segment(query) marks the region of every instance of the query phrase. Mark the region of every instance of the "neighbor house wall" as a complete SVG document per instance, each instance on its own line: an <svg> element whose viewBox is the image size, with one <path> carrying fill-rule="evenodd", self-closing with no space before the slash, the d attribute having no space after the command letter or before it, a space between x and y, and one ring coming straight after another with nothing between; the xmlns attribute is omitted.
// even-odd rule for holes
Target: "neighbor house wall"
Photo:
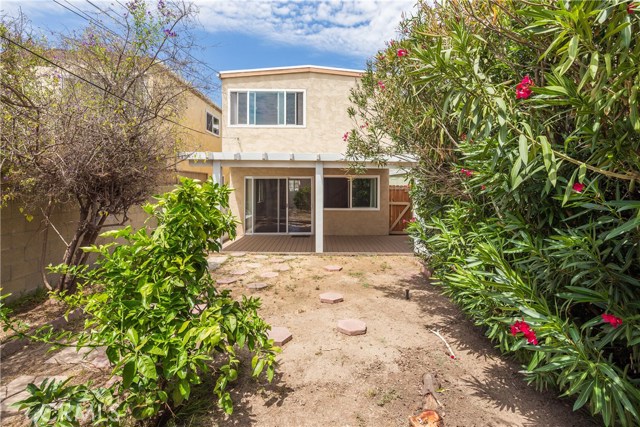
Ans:
<svg viewBox="0 0 640 427"><path fill-rule="evenodd" d="M206 111L210 112L220 120L221 126L223 121L221 108L196 93L190 91L186 93L183 114L179 123L199 132L192 131L184 128L180 128L183 143L180 149L183 152L220 152L222 148L222 129L220 129L220 135L215 135L207 131L206 126ZM194 161L189 162L185 160L177 164L176 168L178 172L194 172L203 174L212 175L211 167L202 162ZM190 177L198 177L198 175L190 174L184 174Z"/></svg>
<svg viewBox="0 0 640 427"><path fill-rule="evenodd" d="M43 238L43 217L35 211L31 213L35 216L29 222L24 214L20 212L18 204L10 202L0 209L0 237L1 255L0 270L2 294L12 293L10 300L44 286L40 271L40 261ZM53 223L60 234L69 241L75 230L79 215L77 207L72 204L55 206L51 217ZM48 236L48 242L45 260L45 265L60 263L66 247L55 231L50 228ZM143 227L148 216L140 207L133 207L128 214L129 220L126 224L136 228ZM161 187L157 192L171 191L172 187ZM98 238L98 244L109 241ZM51 280L55 279L54 275L49 275ZM103 231L114 229L110 226Z"/></svg>
<svg viewBox="0 0 640 427"><path fill-rule="evenodd" d="M389 213L388 194L388 169L369 169L363 174L380 176L379 210L368 210L346 209L342 210L324 209L324 235L388 235L388 220ZM245 177L312 177L312 186L315 192L316 185L314 177L315 169L307 168L249 168L235 167L229 169L229 184L234 190L230 196L230 210L240 223L237 228L238 237L244 235L245 184L244 183ZM332 169L328 168L323 170L325 176L349 176L344 169ZM316 218L314 208L313 222L315 231Z"/></svg>
<svg viewBox="0 0 640 427"><path fill-rule="evenodd" d="M226 78L222 78L222 103L224 110L224 117L222 132L225 137L222 146L224 152L299 152L345 153L346 143L343 139L343 134L354 126L346 111L349 106L348 95L357 82L357 77L313 72L299 72L301 73ZM241 127L229 125L229 91L243 89L301 89L306 91L305 104L306 113L304 126L298 127Z"/></svg>

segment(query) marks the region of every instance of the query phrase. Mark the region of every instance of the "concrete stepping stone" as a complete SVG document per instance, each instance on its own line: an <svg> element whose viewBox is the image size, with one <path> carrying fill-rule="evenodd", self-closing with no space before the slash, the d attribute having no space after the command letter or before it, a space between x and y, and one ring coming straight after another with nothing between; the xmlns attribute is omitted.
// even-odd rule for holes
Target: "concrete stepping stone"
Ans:
<svg viewBox="0 0 640 427"><path fill-rule="evenodd" d="M274 278L278 276L279 274L279 273L272 271L268 271L261 273L259 276L263 278Z"/></svg>
<svg viewBox="0 0 640 427"><path fill-rule="evenodd" d="M237 252L229 252L230 256L235 257L242 257L246 256L246 252L239 252L235 251Z"/></svg>
<svg viewBox="0 0 640 427"><path fill-rule="evenodd" d="M243 265L245 266L244 267L251 269L255 269L260 268L264 265L263 264L257 263L247 263Z"/></svg>
<svg viewBox="0 0 640 427"><path fill-rule="evenodd" d="M342 270L343 268L342 266L334 265L328 265L324 267L325 270L331 272L337 272Z"/></svg>
<svg viewBox="0 0 640 427"><path fill-rule="evenodd" d="M238 279L237 278L233 278L228 277L224 278L221 278L216 280L216 283L219 284L225 285L226 284L231 284L237 282Z"/></svg>
<svg viewBox="0 0 640 427"><path fill-rule="evenodd" d="M66 380L68 376L52 376L48 377L42 376L25 375L18 377L12 381L6 387L5 386L0 394L2 401L0 405L0 412L4 415L15 414L19 412L18 408L11 405L30 396L30 395L26 390L26 388L29 383L33 383L38 386L47 378L51 380L62 381Z"/></svg>
<svg viewBox="0 0 640 427"><path fill-rule="evenodd" d="M272 266L272 269L276 271L283 272L291 270L291 268L287 265L276 265Z"/></svg>
<svg viewBox="0 0 640 427"><path fill-rule="evenodd" d="M199 304L195 305L191 311L191 314L199 314L206 309L207 305L208 304L203 303L201 304Z"/></svg>
<svg viewBox="0 0 640 427"><path fill-rule="evenodd" d="M294 260L298 258L297 256L287 255L288 256L284 256L282 259L286 261L290 260Z"/></svg>
<svg viewBox="0 0 640 427"><path fill-rule="evenodd" d="M241 276L246 274L250 271L247 269L240 269L232 271L231 270L230 274L236 276Z"/></svg>
<svg viewBox="0 0 640 427"><path fill-rule="evenodd" d="M321 303L335 304L336 303L343 302L344 300L343 295L339 293L333 292L326 292L319 295Z"/></svg>
<svg viewBox="0 0 640 427"><path fill-rule="evenodd" d="M78 349L75 347L67 347L45 361L44 363L49 364L76 364L84 362L88 359L88 355L93 349L85 347Z"/></svg>
<svg viewBox="0 0 640 427"><path fill-rule="evenodd" d="M255 255L254 257L255 259L264 260L270 258L266 255Z"/></svg>
<svg viewBox="0 0 640 427"><path fill-rule="evenodd" d="M363 321L356 319L344 319L338 321L337 327L338 331L344 334L351 336L361 335L366 333L367 329L366 325Z"/></svg>
<svg viewBox="0 0 640 427"><path fill-rule="evenodd" d="M207 258L207 261L209 270L215 270L219 268L223 263L227 261L228 257L226 256L218 255L214 255L216 256L211 256Z"/></svg>
<svg viewBox="0 0 640 427"><path fill-rule="evenodd" d="M283 258L278 258L280 259L275 259L271 260L271 262L279 264L286 262L287 261Z"/></svg>
<svg viewBox="0 0 640 427"><path fill-rule="evenodd" d="M250 283L246 285L246 288L254 290L260 290L265 288L269 286L267 283L259 282L253 282L255 283Z"/></svg>
<svg viewBox="0 0 640 427"><path fill-rule="evenodd" d="M268 338L274 340L274 345L278 346L282 346L288 342L292 339L292 335L288 328L284 327L274 327L269 331Z"/></svg>

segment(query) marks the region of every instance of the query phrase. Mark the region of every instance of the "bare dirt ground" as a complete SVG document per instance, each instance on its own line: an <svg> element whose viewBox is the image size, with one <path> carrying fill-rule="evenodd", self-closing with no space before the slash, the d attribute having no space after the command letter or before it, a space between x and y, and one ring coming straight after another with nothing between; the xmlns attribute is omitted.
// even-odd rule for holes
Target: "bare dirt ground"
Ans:
<svg viewBox="0 0 640 427"><path fill-rule="evenodd" d="M225 286L238 296L243 294L260 296L263 302L261 314L273 326L286 326L293 335L293 340L284 345L279 357L280 365L274 383L248 378L250 355L243 356L244 376L230 388L236 409L232 416L226 416L207 402L216 400L210 389L201 389L197 406L186 408L179 425L228 427L233 426L408 426L408 420L421 406L420 388L422 373L436 373L443 386L438 397L444 406L444 417L447 427L549 426L554 427L578 427L599 425L583 412L572 413L572 401L559 399L556 391L537 392L524 381L518 364L500 356L483 334L456 307L422 276L420 264L412 256L334 256L296 255L294 259L285 259L282 255L248 255L231 257L214 274L215 278L234 277L239 281ZM42 345L31 345L18 354L2 359L2 386L24 373L59 375L61 368L41 363L50 355ZM367 323L367 334L347 337L336 330L337 320L354 317ZM336 304L321 304L318 294L334 290L344 295L344 302ZM455 351L457 360L450 359L442 342L430 330L438 329ZM2 419L2 425L18 426L26 423L21 416ZM250 291L244 285L263 281L271 286L259 291ZM261 273L287 267L274 278L259 278ZM325 272L325 265L338 265L344 268L339 272ZM88 373L76 368L65 373L86 377ZM247 274L234 276L230 273L249 269ZM409 301L404 297L409 289Z"/></svg>

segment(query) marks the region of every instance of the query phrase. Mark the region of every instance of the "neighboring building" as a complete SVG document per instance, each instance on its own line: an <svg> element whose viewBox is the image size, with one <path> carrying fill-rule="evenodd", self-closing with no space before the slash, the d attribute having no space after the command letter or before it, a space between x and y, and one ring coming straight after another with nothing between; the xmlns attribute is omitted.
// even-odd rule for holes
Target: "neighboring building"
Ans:
<svg viewBox="0 0 640 427"><path fill-rule="evenodd" d="M179 123L195 131L184 128L182 130L182 136L184 143L182 150L189 153L202 152L221 152L221 132L222 112L221 108L205 95L196 89L190 88L184 96L185 108ZM204 162L190 161L181 161L176 166L177 175L206 180L211 176L211 166Z"/></svg>
<svg viewBox="0 0 640 427"><path fill-rule="evenodd" d="M363 175L350 171L344 157L347 145L342 136L354 125L347 113L350 92L361 76L362 71L312 66L289 67L221 72L223 116L222 129L223 139L222 152L197 153L191 158L204 159L213 167L214 179L229 184L234 190L230 198L230 208L240 222L237 235L264 234L315 235L316 252L323 252L323 235L389 235L389 168L368 164ZM389 165L397 167L408 163L389 159Z"/></svg>

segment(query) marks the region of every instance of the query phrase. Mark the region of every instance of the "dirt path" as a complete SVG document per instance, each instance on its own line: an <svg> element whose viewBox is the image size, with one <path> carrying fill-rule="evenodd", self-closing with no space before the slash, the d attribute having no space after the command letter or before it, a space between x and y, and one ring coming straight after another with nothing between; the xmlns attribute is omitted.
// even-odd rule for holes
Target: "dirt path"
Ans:
<svg viewBox="0 0 640 427"><path fill-rule="evenodd" d="M287 326L293 335L293 340L284 345L277 383L257 385L253 380L246 380L234 387L235 414L221 422L219 413L194 418L194 425L245 426L408 426L407 417L422 405L418 394L422 373L435 372L442 382L441 400L445 407L445 419L447 427L536 426L576 427L597 425L587 415L571 412L571 402L556 398L556 392L539 393L525 383L518 371L521 367L499 357L499 353L475 326L445 297L422 277L417 259L409 256L316 256L310 255L286 262L292 269L267 282L273 285L257 293L263 300L262 315L274 326ZM336 322L344 318L357 318L367 322L367 334L359 336L346 336L336 331ZM248 264L261 263L270 271L275 256L263 261L248 255L232 259L220 269L221 273L237 270ZM321 304L318 295L328 290L343 293L344 302L336 304ZM428 328L439 329L456 352L457 360L451 360L443 343ZM326 272L325 265L341 265L341 272ZM244 284L255 280L250 273L243 277ZM410 300L405 299L405 289L410 291ZM229 286L241 290L237 283Z"/></svg>
<svg viewBox="0 0 640 427"><path fill-rule="evenodd" d="M290 259L274 255L245 255L230 258L214 273L215 277L233 277L239 281L225 286L238 296L243 293L257 295L263 299L262 315L273 326L286 326L293 335L293 340L283 346L278 373L272 385L245 378L231 387L236 411L229 418L206 403L215 400L208 389L203 388L196 404L187 410L191 415L184 418L184 426L234 426L408 426L408 419L422 404L418 393L422 374L427 371L437 374L442 383L442 392L439 397L445 408L446 427L532 426L575 427L596 425L587 414L571 412L571 402L558 399L553 391L539 393L527 386L518 371L520 365L503 359L482 334L452 303L422 277L417 259L409 256L327 256L303 255ZM3 385L21 373L59 374L54 366L46 371L41 362L49 356L42 346L29 346L25 351L2 360ZM337 320L355 317L367 323L367 334L347 337L336 330ZM344 295L344 303L320 304L319 293L333 290ZM457 360L451 360L442 342L428 328L439 329L456 352ZM250 291L244 285L259 281L270 285L261 291ZM276 278L261 278L260 273L282 269ZM329 272L323 268L327 265L343 266L342 272ZM11 425L22 425L18 417L10 417ZM249 358L245 355L244 371L248 370ZM231 275L242 270L249 270L244 275ZM410 300L404 297L409 288Z"/></svg>

